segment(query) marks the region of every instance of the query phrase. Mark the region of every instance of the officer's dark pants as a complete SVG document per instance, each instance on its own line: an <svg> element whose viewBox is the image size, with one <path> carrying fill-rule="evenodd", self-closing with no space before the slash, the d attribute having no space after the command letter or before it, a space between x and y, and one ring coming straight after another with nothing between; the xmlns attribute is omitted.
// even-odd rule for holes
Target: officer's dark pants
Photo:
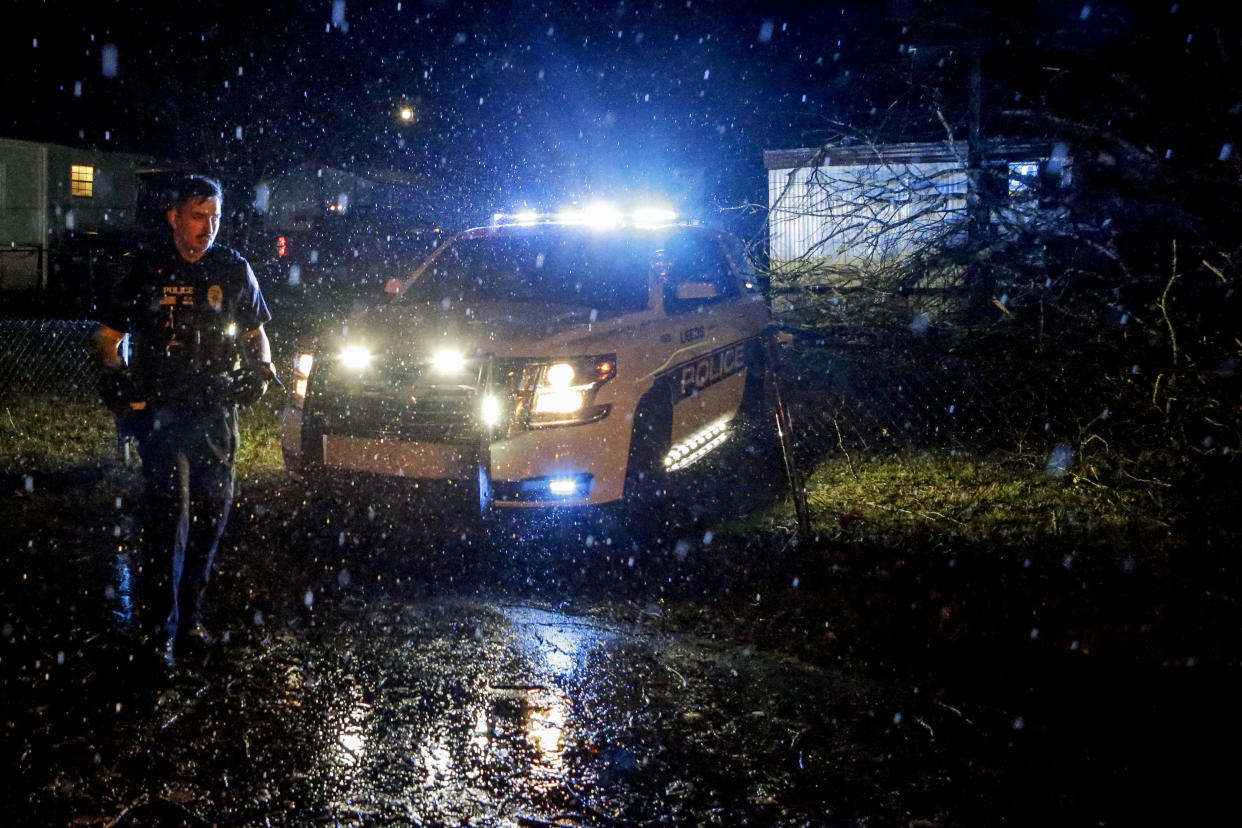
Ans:
<svg viewBox="0 0 1242 828"><path fill-rule="evenodd" d="M159 642L183 638L199 620L204 588L210 578L214 557L228 520L234 492L236 450L239 443L236 406L217 405L199 409L155 408L138 438L147 492L140 618L144 633L154 634Z"/></svg>

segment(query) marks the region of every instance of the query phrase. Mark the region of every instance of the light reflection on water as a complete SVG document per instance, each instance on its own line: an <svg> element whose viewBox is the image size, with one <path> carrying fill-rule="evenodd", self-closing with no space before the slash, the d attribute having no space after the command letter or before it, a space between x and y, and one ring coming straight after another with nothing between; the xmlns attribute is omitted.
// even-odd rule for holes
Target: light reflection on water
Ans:
<svg viewBox="0 0 1242 828"><path fill-rule="evenodd" d="M580 621L555 613L525 607L509 607L503 612L510 623L515 644L537 673L547 678L563 680L572 678L581 670L591 652L605 648L614 635L586 621Z"/></svg>
<svg viewBox="0 0 1242 828"><path fill-rule="evenodd" d="M539 690L530 690L526 699L526 715L523 723L526 737L535 750L532 774L536 788L543 792L551 791L559 785L564 769L565 729L568 713L568 704L566 700L550 692Z"/></svg>
<svg viewBox="0 0 1242 828"><path fill-rule="evenodd" d="M367 755L368 742L366 729L369 712L369 706L365 704L357 704L344 718L337 733L329 762L342 769L350 769L360 767Z"/></svg>
<svg viewBox="0 0 1242 828"><path fill-rule="evenodd" d="M422 744L419 748L419 766L424 769L426 785L441 784L452 776L454 766L454 761L451 749L452 743L440 736L433 735L431 740Z"/></svg>
<svg viewBox="0 0 1242 828"><path fill-rule="evenodd" d="M537 789L547 792L557 788L566 769L564 755L572 711L570 701L555 686L580 678L591 654L607 646L614 635L588 622L575 620L559 614L530 608L511 607L504 610L511 627L512 640L541 684L526 689L523 726L527 740L534 749L532 776Z"/></svg>
<svg viewBox="0 0 1242 828"><path fill-rule="evenodd" d="M105 589L105 595L112 604L111 610L114 624L123 628L134 623L134 561L132 553L122 548L114 558L112 579Z"/></svg>
<svg viewBox="0 0 1242 828"><path fill-rule="evenodd" d="M590 671L616 634L590 622L531 608L504 608L502 625L492 628L492 640L500 646L485 645L460 660L423 656L425 667L377 688L366 658L349 661L345 686L338 688L325 744L320 756L320 771L339 788L340 803L362 795L376 771L415 815L425 808L470 813L498 795L493 786L499 783L524 786L528 795L560 797L571 769L566 753L582 735L580 720L595 713L578 709L573 690L591 682ZM305 663L289 666L286 677L289 704L299 709L308 700L307 690L324 690L335 681L327 676L310 677ZM484 652L493 656L473 660Z"/></svg>

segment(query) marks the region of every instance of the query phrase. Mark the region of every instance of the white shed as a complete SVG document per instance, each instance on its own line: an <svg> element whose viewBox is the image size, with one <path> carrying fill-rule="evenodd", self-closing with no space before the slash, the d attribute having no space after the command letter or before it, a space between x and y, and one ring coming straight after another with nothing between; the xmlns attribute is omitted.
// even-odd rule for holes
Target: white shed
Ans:
<svg viewBox="0 0 1242 828"><path fill-rule="evenodd" d="M917 244L950 232L966 218L969 171L965 143L936 142L790 149L763 152L768 173L770 258L775 266L795 261L811 261L823 266L851 269L865 263L883 263L899 257ZM998 167L1007 167L1010 195L1016 195L1033 184L1052 149L1049 144L1006 143L987 146L985 168L999 172Z"/></svg>

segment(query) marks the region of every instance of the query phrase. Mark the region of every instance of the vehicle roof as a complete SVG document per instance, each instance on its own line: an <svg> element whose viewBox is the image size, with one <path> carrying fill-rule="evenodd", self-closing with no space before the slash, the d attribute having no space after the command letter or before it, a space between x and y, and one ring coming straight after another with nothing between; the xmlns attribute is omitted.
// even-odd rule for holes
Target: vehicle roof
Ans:
<svg viewBox="0 0 1242 828"><path fill-rule="evenodd" d="M506 223L475 227L454 233L437 245L411 274L400 282L400 286L396 293L399 297L418 279L426 268L445 250L461 240L546 235L580 235L598 238L625 238L661 242L675 236L698 236L704 238L717 238L725 234L696 224L682 223L672 223L649 227L625 224L612 227L599 227L579 222L563 222L549 220L529 223Z"/></svg>

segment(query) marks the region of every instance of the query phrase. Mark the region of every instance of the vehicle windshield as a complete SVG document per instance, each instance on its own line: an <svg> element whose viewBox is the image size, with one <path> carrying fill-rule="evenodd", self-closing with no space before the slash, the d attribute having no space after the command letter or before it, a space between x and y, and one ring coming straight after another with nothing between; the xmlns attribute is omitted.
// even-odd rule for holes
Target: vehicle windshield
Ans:
<svg viewBox="0 0 1242 828"><path fill-rule="evenodd" d="M648 281L656 242L636 243L635 239L579 233L520 233L460 239L442 252L405 294L406 301L483 301L587 307L603 311L620 312L645 309L649 301Z"/></svg>

